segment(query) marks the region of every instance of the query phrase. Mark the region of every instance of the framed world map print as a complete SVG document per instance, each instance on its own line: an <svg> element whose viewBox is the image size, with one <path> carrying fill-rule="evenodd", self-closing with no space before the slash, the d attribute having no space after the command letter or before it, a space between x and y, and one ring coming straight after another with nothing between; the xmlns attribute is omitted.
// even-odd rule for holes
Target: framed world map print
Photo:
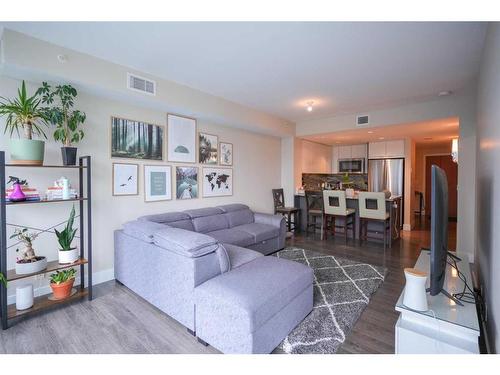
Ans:
<svg viewBox="0 0 500 375"><path fill-rule="evenodd" d="M202 181L203 197L210 197L231 196L233 193L233 170L230 168L203 168Z"/></svg>
<svg viewBox="0 0 500 375"><path fill-rule="evenodd" d="M172 199L172 191L171 166L145 165L144 168L144 184L145 200L146 202L163 201Z"/></svg>

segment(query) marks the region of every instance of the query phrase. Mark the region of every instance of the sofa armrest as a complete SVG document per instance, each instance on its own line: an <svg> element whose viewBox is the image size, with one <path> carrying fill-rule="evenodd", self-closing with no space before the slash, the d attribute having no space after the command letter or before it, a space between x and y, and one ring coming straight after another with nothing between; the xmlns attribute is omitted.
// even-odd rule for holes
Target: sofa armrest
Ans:
<svg viewBox="0 0 500 375"><path fill-rule="evenodd" d="M285 225L285 218L281 215L277 215L261 213L254 213L254 219L256 223L265 224L277 227L280 227Z"/></svg>

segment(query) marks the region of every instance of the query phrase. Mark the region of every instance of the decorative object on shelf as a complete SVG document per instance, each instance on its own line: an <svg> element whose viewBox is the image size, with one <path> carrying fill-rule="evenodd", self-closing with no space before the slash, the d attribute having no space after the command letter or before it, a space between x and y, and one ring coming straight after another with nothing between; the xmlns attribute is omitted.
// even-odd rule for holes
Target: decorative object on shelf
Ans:
<svg viewBox="0 0 500 375"><path fill-rule="evenodd" d="M162 166L144 165L144 183L145 201L148 202L171 200L172 198L172 187L171 166Z"/></svg>
<svg viewBox="0 0 500 375"><path fill-rule="evenodd" d="M72 288L75 280L76 270L72 268L64 270L58 271L50 275L51 280L50 285L53 293L53 297L55 300L59 300L67 298L72 295Z"/></svg>
<svg viewBox="0 0 500 375"><path fill-rule="evenodd" d="M48 188L46 192L46 200L74 199L78 197L76 190L72 188L70 182L66 177L62 176L62 177L55 181L54 182L53 186Z"/></svg>
<svg viewBox="0 0 500 375"><path fill-rule="evenodd" d="M453 162L458 163L458 138L457 140L456 138L452 140L452 149L451 154Z"/></svg>
<svg viewBox="0 0 500 375"><path fill-rule="evenodd" d="M28 309L32 307L34 303L34 293L32 284L27 284L25 285L16 287L16 309L21 311Z"/></svg>
<svg viewBox="0 0 500 375"><path fill-rule="evenodd" d="M414 268L405 268L404 271L406 282L404 291L403 304L407 307L413 310L420 311L427 311L428 309L426 287L427 274Z"/></svg>
<svg viewBox="0 0 500 375"><path fill-rule="evenodd" d="M117 196L138 195L138 172L139 166L138 164L118 163L113 163L113 196Z"/></svg>
<svg viewBox="0 0 500 375"><path fill-rule="evenodd" d="M27 185L27 181L25 180L21 180L17 177L13 176L9 176L9 180L6 184L13 183L13 188L12 192L8 195L7 199L8 198L10 202L17 202L24 201L26 200L26 196L22 190L22 186Z"/></svg>
<svg viewBox="0 0 500 375"><path fill-rule="evenodd" d="M41 102L50 106L43 108L46 117L56 128L53 134L54 140L61 142L63 145L61 149L63 165L68 166L76 165L77 148L71 146L84 138L84 132L79 127L86 121L86 114L81 111L73 109L75 99L77 95L77 90L69 84L62 85L58 85L53 88L46 82L43 82L41 87L37 90L37 94L42 96Z"/></svg>
<svg viewBox="0 0 500 375"><path fill-rule="evenodd" d="M198 143L199 155L199 162L202 164L206 164L217 165L218 161L218 136L200 132L199 133L199 139Z"/></svg>
<svg viewBox="0 0 500 375"><path fill-rule="evenodd" d="M32 233L28 232L28 228L21 229L17 228L14 233L10 236L10 240L15 238L26 246L26 247L22 254L22 258L17 259L15 269L17 274L27 274L39 272L47 267L47 261L46 257L40 256L36 256L35 252L33 248L33 241L38 237L39 233Z"/></svg>
<svg viewBox="0 0 500 375"><path fill-rule="evenodd" d="M24 80L20 89L18 89L18 97L13 99L7 99L0 96L0 116L7 116L4 133L10 132L10 151L12 164L27 165L43 165L45 141L33 139L33 136L46 137L42 127L48 126L49 122L45 110L40 106L41 100L38 93L28 97ZM12 138L14 131L20 137L20 130L24 131L25 138L14 139Z"/></svg>
<svg viewBox="0 0 500 375"><path fill-rule="evenodd" d="M176 195L177 199L187 199L198 198L198 167L176 167Z"/></svg>
<svg viewBox="0 0 500 375"><path fill-rule="evenodd" d="M167 149L168 155L168 161L172 162L195 163L196 161L196 121L195 119L172 114L167 114L168 135L167 138L168 145Z"/></svg>
<svg viewBox="0 0 500 375"><path fill-rule="evenodd" d="M230 168L203 168L203 197L231 196L233 193L233 170Z"/></svg>
<svg viewBox="0 0 500 375"><path fill-rule="evenodd" d="M122 158L157 160L163 160L163 149L164 127L159 125L114 117L111 117L111 157Z"/></svg>
<svg viewBox="0 0 500 375"><path fill-rule="evenodd" d="M233 164L233 147L232 143L222 142L220 142L220 162L219 160L220 165L228 166L232 166Z"/></svg>
<svg viewBox="0 0 500 375"><path fill-rule="evenodd" d="M72 247L72 242L77 232L77 229L74 229L73 226L75 215L75 209L73 205L68 220L64 229L60 232L56 229L54 229L60 248L58 252L59 256L59 264L69 264L73 263L79 259L77 247Z"/></svg>

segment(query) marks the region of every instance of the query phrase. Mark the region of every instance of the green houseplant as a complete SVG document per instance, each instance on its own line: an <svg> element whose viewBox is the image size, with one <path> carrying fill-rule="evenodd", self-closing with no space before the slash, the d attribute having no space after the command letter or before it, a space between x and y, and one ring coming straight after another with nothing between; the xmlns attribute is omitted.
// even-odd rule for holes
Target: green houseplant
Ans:
<svg viewBox="0 0 500 375"><path fill-rule="evenodd" d="M0 273L0 283L3 284L6 288L7 286L7 280L3 273Z"/></svg>
<svg viewBox="0 0 500 375"><path fill-rule="evenodd" d="M71 145L77 143L84 137L84 132L79 128L86 121L86 113L73 109L75 99L77 95L77 90L69 84L63 85L58 85L53 88L45 81L36 93L42 96L42 103L50 106L44 108L46 116L56 127L53 135L55 140L64 144L61 149L63 162L64 165L76 165L77 148Z"/></svg>
<svg viewBox="0 0 500 375"><path fill-rule="evenodd" d="M75 215L75 210L74 206L73 206L69 217L65 227L62 231L54 230L60 247L59 252L59 264L66 264L73 263L78 260L78 250L76 247L72 247L72 242L76 234L77 230L73 228L73 226Z"/></svg>
<svg viewBox="0 0 500 375"><path fill-rule="evenodd" d="M29 232L27 228L20 229L18 227L10 237L10 239L17 239L21 243L25 244L25 248L22 253L22 257L17 259L15 268L17 274L27 274L39 272L47 267L47 261L46 257L41 256L37 256L33 247L33 243L37 237L38 237L39 233Z"/></svg>
<svg viewBox="0 0 500 375"><path fill-rule="evenodd" d="M35 136L46 138L43 128L49 124L46 112L41 105L41 100L37 91L33 96L28 96L26 88L25 82L23 81L17 97L13 99L8 99L0 96L0 116L7 116L5 127L4 134L8 132L11 138L10 145L11 160L13 164L34 165L43 165L45 141L32 139ZM15 132L19 138L12 138ZM21 132L24 133L24 140L21 136Z"/></svg>
<svg viewBox="0 0 500 375"><path fill-rule="evenodd" d="M72 268L60 271L58 271L50 275L50 284L53 294L54 298L58 300L68 298L71 294L72 288L75 280L76 270Z"/></svg>

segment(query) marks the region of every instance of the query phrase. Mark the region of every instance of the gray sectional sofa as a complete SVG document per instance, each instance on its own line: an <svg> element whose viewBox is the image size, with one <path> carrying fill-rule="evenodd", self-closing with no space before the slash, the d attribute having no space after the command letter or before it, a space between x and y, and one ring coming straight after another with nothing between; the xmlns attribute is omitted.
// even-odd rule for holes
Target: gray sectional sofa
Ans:
<svg viewBox="0 0 500 375"><path fill-rule="evenodd" d="M284 248L285 239L285 223L282 216L254 213L246 205L233 204L222 206L145 216L123 225L123 229L115 231L115 278L143 298L181 323L200 339L225 353L270 353L301 320L311 312L313 303L313 274L310 268L302 264L273 257L263 256Z"/></svg>

